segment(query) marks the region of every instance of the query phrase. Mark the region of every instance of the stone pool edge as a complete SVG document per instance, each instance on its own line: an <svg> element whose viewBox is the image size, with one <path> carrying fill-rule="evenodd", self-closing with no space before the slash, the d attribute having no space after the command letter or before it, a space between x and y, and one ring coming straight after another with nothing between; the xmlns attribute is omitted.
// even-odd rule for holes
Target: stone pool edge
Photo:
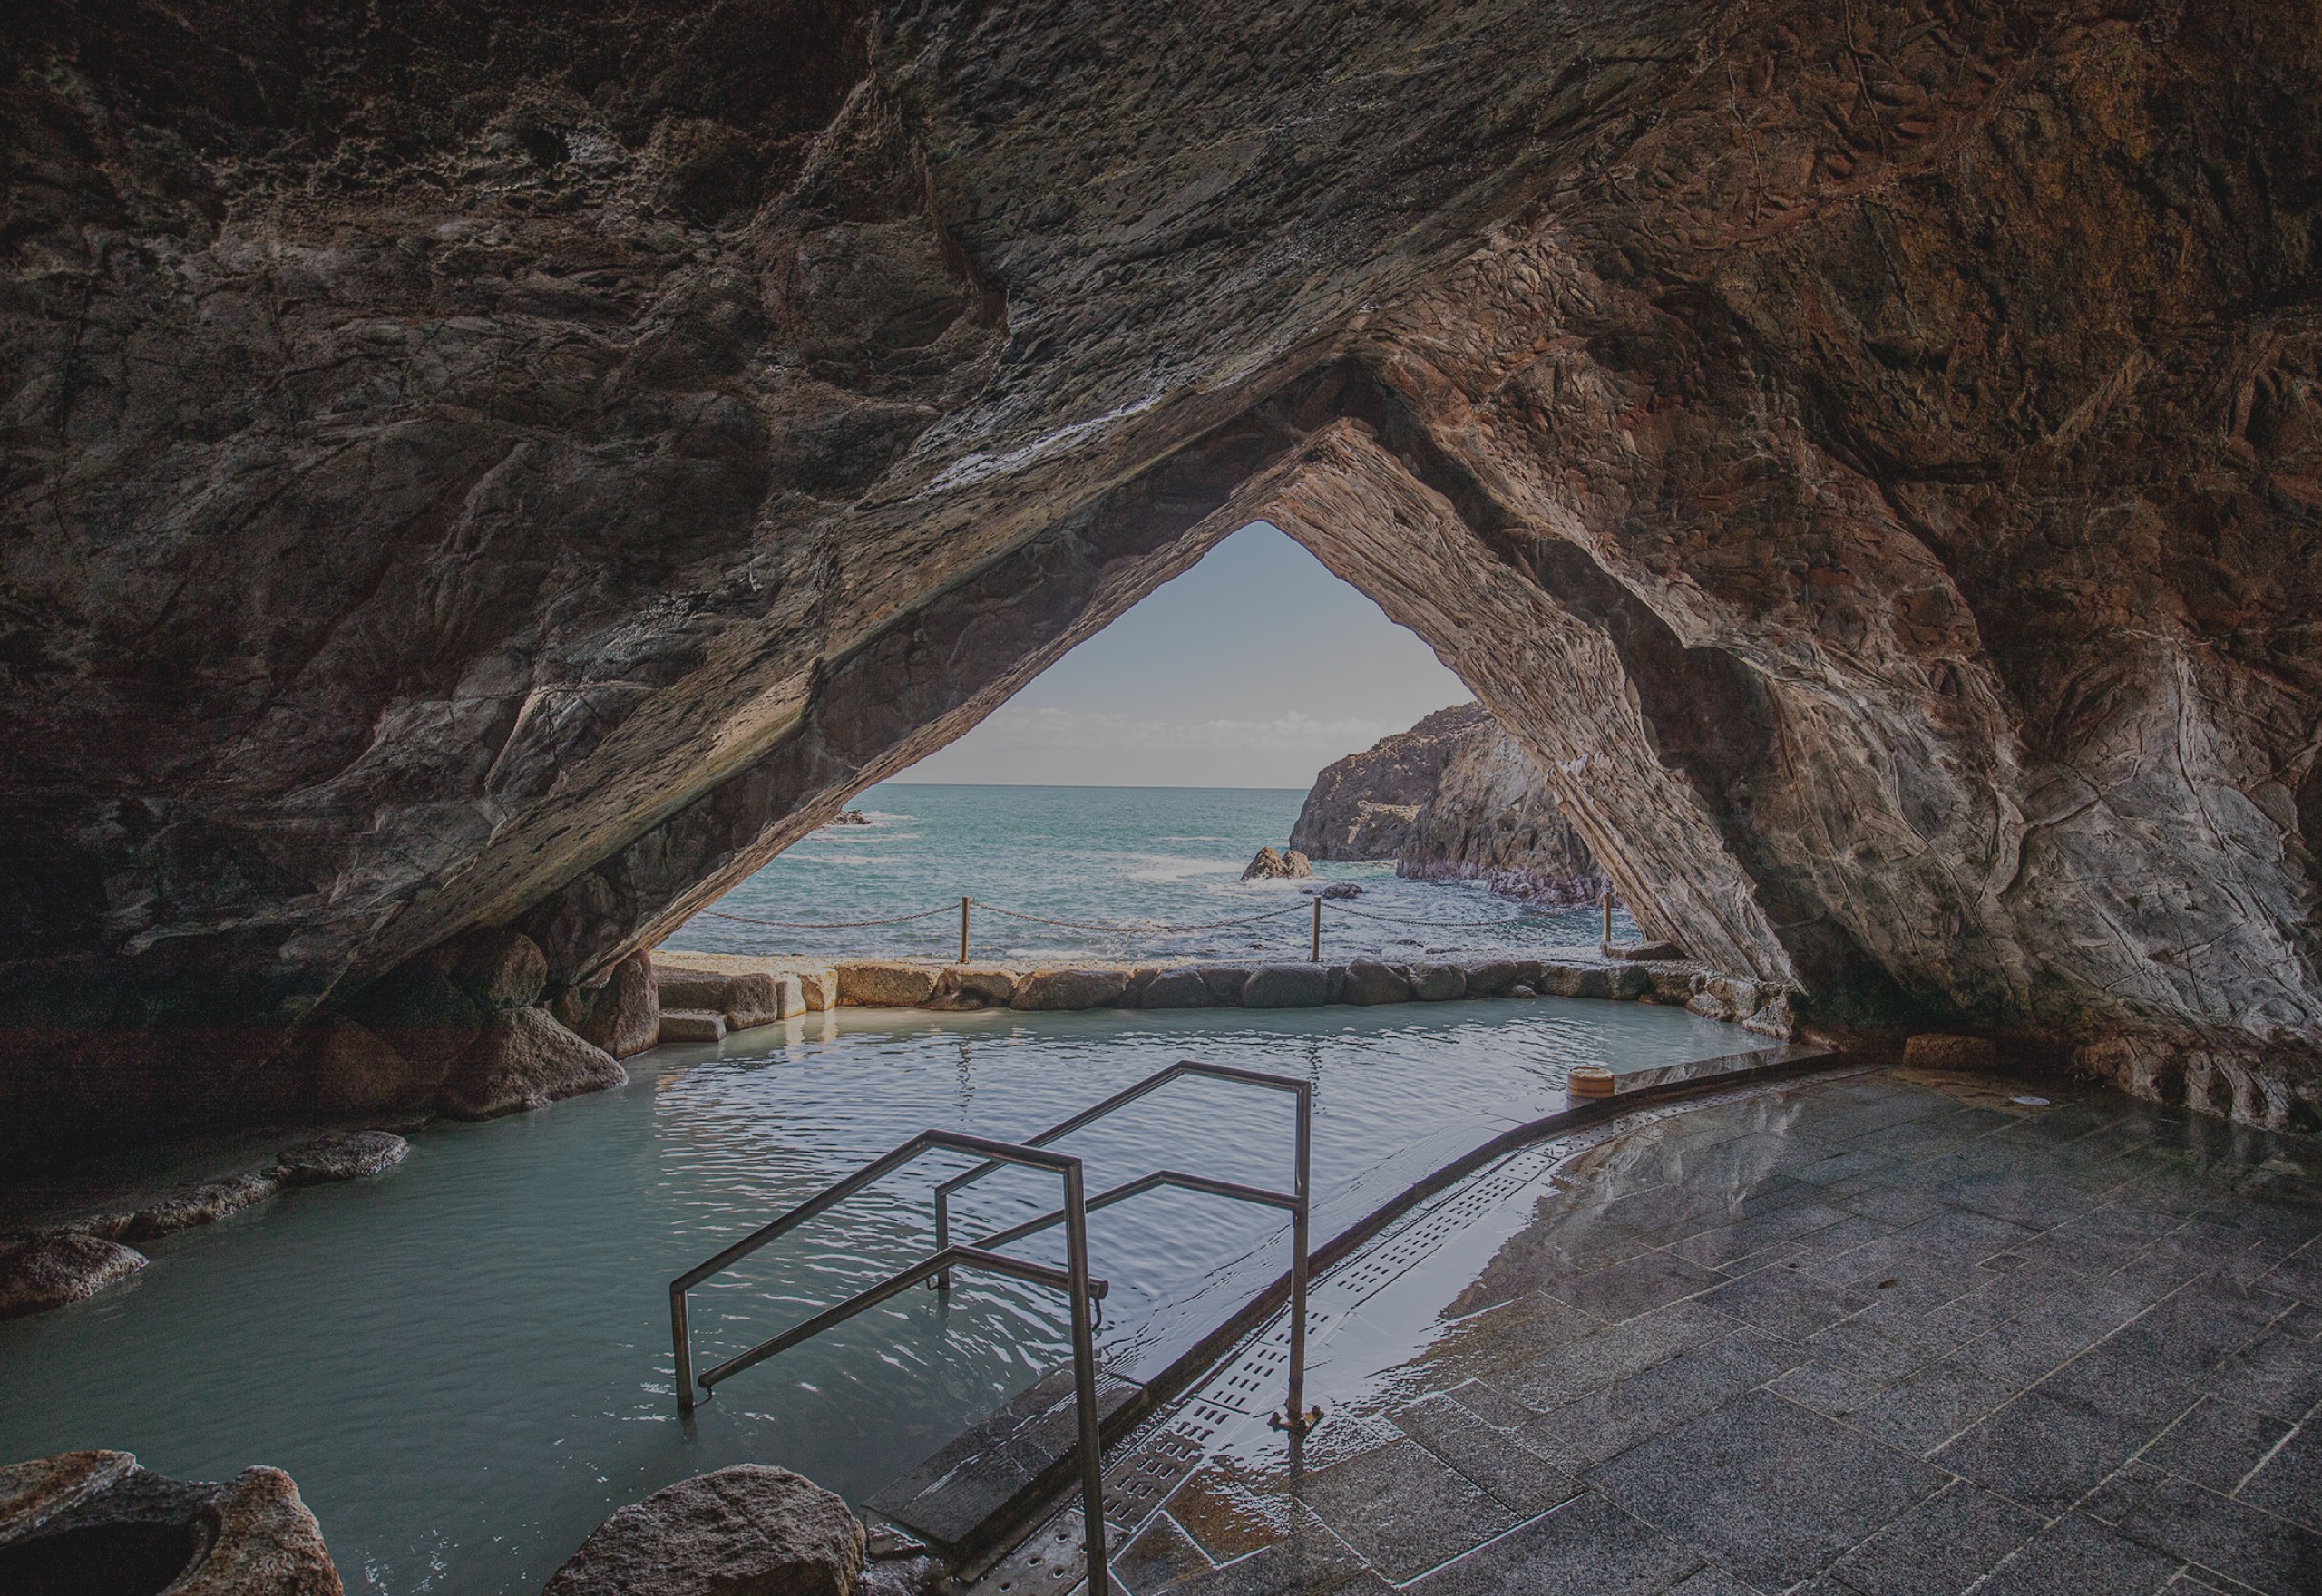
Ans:
<svg viewBox="0 0 2322 1596"><path fill-rule="evenodd" d="M948 1539L931 1534L905 1516L941 1490L965 1484L980 1458L1006 1449L1013 1462L1049 1435L1070 1439L1070 1386L1068 1369L1050 1373L857 1506L878 1542L893 1541L893 1555L930 1547L951 1563L955 1575L969 1577L995 1562L1039 1522L1074 1479L1071 1446L1040 1448L1049 1455L1030 1478L964 1531ZM1499 1133L1412 1182L1312 1250L1311 1269L1316 1278L1336 1267L1412 1210L1527 1145L1693 1096L1804 1075L1868 1066L1842 1046L1791 1043L1624 1075L1613 1097L1582 1102ZM1121 1377L1118 1364L1104 1371L1117 1378L1101 1398L1103 1439L1114 1444L1184 1392L1288 1302L1287 1270L1273 1278L1223 1320L1139 1380Z"/></svg>

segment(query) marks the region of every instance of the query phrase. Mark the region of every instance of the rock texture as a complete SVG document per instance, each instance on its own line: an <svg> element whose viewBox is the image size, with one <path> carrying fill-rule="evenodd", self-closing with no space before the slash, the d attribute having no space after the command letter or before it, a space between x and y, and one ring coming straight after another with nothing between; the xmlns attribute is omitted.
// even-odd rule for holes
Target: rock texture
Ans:
<svg viewBox="0 0 2322 1596"><path fill-rule="evenodd" d="M944 743L1239 524L1267 517L1429 640L1527 752L1646 932L1830 1016L2003 1030L2142 1091L2271 1124L2314 1125L2321 1110L2322 297L2316 252L2322 54L2305 0L1709 4L1063 5L411 5L298 16L220 0L14 5L2 17L0 422L0 1123L52 1139L313 1102L312 1021L342 1012L385 1036L433 1093L488 1018L435 954L481 926L532 940L550 1000L658 938L862 790Z"/></svg>
<svg viewBox="0 0 2322 1596"><path fill-rule="evenodd" d="M275 1468L251 1467L224 1484L176 1481L141 1468L128 1453L93 1451L64 1454L0 1468L0 1590L35 1591L161 1591L171 1596L341 1596L342 1585L317 1523L288 1475Z"/></svg>
<svg viewBox="0 0 2322 1596"><path fill-rule="evenodd" d="M698 1591L737 1596L850 1596L863 1566L865 1536L861 1523L840 1498L786 1469L742 1464L680 1481L613 1513L548 1581L542 1596L690 1596Z"/></svg>
<svg viewBox="0 0 2322 1596"><path fill-rule="evenodd" d="M410 1153L406 1139L387 1132L372 1130L346 1133L329 1133L281 1151L270 1173L281 1185L292 1187L351 1180L375 1175L402 1162Z"/></svg>
<svg viewBox="0 0 2322 1596"><path fill-rule="evenodd" d="M0 1319L43 1311L90 1297L144 1269L149 1261L143 1254L109 1239L77 1231L61 1231L0 1243Z"/></svg>
<svg viewBox="0 0 2322 1596"><path fill-rule="evenodd" d="M522 1007L495 1017L448 1075L438 1102L444 1114L460 1119L485 1119L545 1105L550 1102L625 1083L627 1072L607 1053L573 1034L542 1008Z"/></svg>
<svg viewBox="0 0 2322 1596"><path fill-rule="evenodd" d="M1551 904L1594 902L1611 886L1576 830L1566 819L1543 769L1479 703L1434 712L1410 729L1324 768L1309 793L1292 834L1292 846L1319 859L1395 860L1401 877L1480 881L1505 896Z"/></svg>
<svg viewBox="0 0 2322 1596"><path fill-rule="evenodd" d="M1311 861L1308 856L1294 848L1285 852L1267 845L1260 848L1242 874L1241 881L1291 879L1302 879L1312 876Z"/></svg>

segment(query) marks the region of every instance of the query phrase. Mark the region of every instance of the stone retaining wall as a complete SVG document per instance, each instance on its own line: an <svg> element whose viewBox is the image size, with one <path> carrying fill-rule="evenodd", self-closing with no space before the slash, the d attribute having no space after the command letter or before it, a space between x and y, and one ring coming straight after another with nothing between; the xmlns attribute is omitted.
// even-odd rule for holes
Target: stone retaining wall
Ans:
<svg viewBox="0 0 2322 1596"><path fill-rule="evenodd" d="M1028 1012L1235 1007L1270 1008L1445 1001L1471 998L1552 996L1667 1003L1778 1039L1791 1040L1797 1026L1785 988L1721 974L1688 961L1620 962L1587 965L1512 958L1459 961L1071 966L952 965L889 960L836 962L664 951L653 955L663 1001L662 1041L713 1041L732 1027L711 1022L737 1018L717 984L778 991L783 998L766 1019L846 1006L956 1012L1003 1007Z"/></svg>

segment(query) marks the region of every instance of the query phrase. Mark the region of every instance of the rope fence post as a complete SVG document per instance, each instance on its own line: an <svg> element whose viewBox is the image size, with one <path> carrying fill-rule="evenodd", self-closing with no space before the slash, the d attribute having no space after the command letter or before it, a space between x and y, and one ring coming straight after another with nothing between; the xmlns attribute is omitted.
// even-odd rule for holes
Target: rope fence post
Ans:
<svg viewBox="0 0 2322 1596"><path fill-rule="evenodd" d="M1321 959L1322 920L1322 899L1317 894L1312 902L1312 912L1310 961L1320 964Z"/></svg>
<svg viewBox="0 0 2322 1596"><path fill-rule="evenodd" d="M969 961L971 899L963 894L960 901L960 928L959 963L963 966Z"/></svg>

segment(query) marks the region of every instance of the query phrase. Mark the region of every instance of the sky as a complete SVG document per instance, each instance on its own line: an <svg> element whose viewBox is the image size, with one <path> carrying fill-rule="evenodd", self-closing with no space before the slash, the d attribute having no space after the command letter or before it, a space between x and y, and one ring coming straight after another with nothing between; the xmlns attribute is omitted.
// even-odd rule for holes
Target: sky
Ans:
<svg viewBox="0 0 2322 1596"><path fill-rule="evenodd" d="M904 773L903 782L1307 788L1322 766L1472 695L1426 646L1274 527L1260 521L1230 535L1194 568L1162 587L1042 674L974 730Z"/></svg>

